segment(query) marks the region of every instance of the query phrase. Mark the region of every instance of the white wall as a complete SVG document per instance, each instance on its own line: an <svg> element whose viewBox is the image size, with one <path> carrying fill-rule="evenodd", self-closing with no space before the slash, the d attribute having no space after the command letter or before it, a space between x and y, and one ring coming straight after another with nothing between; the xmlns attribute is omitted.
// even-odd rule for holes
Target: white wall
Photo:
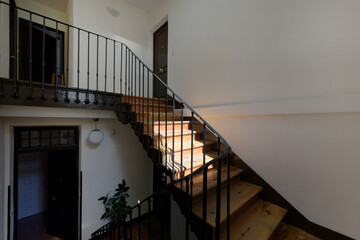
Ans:
<svg viewBox="0 0 360 240"><path fill-rule="evenodd" d="M357 189L360 178L356 172L359 168L358 160L360 155L359 145L360 75L360 15L360 2L355 0L338 1L334 0L305 1L287 0L245 0L241 1L227 0L223 1L207 0L189 1L163 0L152 12L150 29L167 16L169 25L169 54L168 83L186 101L196 108L229 142L235 152L309 219L319 224L354 238L360 238L357 204L360 199Z"/></svg>
<svg viewBox="0 0 360 240"><path fill-rule="evenodd" d="M13 152L13 148L12 144L13 140L12 132L14 126L40 126L75 125L80 127L80 165L83 172L83 206L82 227L83 239L89 239L91 233L107 222L99 220L103 210L101 203L97 201L98 198L114 190L119 182L124 178L130 187L129 195L130 193L129 204L132 206L136 204L138 199L143 200L152 193L152 170L152 163L132 129L129 125L124 125L117 121L113 113L111 118L107 115L100 119L98 126L105 134L104 140L99 146L95 146L88 142L87 137L90 131L94 128L94 124L91 118L99 116L99 112L88 110L86 116L82 111L77 115L75 110L72 117L69 116L70 113L64 110L65 117L52 116L52 109L45 109L36 113L32 107L32 114L27 114L30 116L14 117L9 116L3 118L5 132L0 136L4 136L5 142L5 158L0 162L0 166L4 164L5 175L1 175L1 188L11 183L12 185ZM4 114L4 109L0 109L0 115ZM2 236L6 237L6 228ZM22 107L26 115L26 107ZM36 114L40 117L31 117ZM1 196L1 201L6 197ZM5 218L4 227L7 223ZM61 113L61 109L56 110Z"/></svg>
<svg viewBox="0 0 360 240"><path fill-rule="evenodd" d="M30 11L43 15L47 17L55 19L62 22L67 22L68 15L67 12L60 11L40 3L33 0L16 0L16 3L17 7L23 8ZM25 14L24 13L23 11L19 10L19 13L29 16L29 13ZM36 21L36 17L34 20Z"/></svg>
<svg viewBox="0 0 360 240"><path fill-rule="evenodd" d="M149 13L141 9L136 7L124 0L115 1L107 0L103 1L91 0L78 0L69 2L69 19L74 26L82 28L126 44L148 67L152 68L152 33L149 29L148 23L149 21ZM105 90L105 75L107 76L106 87L107 91L113 91L114 61L113 55L114 53L114 46L113 41L108 41L107 68L105 72L105 38L99 38L99 58L97 55L97 43L95 35L90 35L90 61L89 65L90 81L89 85L91 89L96 89L97 60L98 58L99 90ZM80 58L79 73L79 85L82 89L87 87L87 78L88 36L86 32L80 32L80 48L79 52ZM73 29L70 33L72 58L70 60L70 85L77 86L78 76L77 78L78 58L78 31ZM116 81L115 86L116 92L120 92L120 59L121 45L115 45L116 54L115 61L115 73ZM107 7L113 8L119 11L119 16L114 17L109 14ZM123 80L126 72L123 69ZM125 82L123 82L123 92L125 87ZM125 57L125 47L123 53ZM125 62L123 56L123 63Z"/></svg>

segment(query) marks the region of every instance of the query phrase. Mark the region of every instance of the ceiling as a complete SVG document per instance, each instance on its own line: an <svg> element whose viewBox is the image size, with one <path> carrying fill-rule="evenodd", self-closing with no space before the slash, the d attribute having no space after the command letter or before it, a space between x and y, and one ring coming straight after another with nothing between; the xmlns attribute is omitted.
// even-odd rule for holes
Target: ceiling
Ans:
<svg viewBox="0 0 360 240"><path fill-rule="evenodd" d="M69 0L33 0L47 6L63 12L66 12L67 8L67 5Z"/></svg>
<svg viewBox="0 0 360 240"><path fill-rule="evenodd" d="M146 11L150 11L159 4L160 0L125 0L128 2Z"/></svg>

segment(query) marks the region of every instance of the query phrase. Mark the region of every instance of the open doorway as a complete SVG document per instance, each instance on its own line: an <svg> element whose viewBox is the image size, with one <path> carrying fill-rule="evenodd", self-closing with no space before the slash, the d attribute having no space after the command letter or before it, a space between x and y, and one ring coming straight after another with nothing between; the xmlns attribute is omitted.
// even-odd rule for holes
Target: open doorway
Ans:
<svg viewBox="0 0 360 240"><path fill-rule="evenodd" d="M78 239L79 219L79 172L78 149L78 127L17 127L15 130L15 145L14 184L14 240L31 240L35 239L50 240L73 240Z"/></svg>
<svg viewBox="0 0 360 240"><path fill-rule="evenodd" d="M31 69L32 81L37 82L42 82L43 67L42 65L44 62L44 83L51 84L55 84L55 75L58 74L57 81L59 85L64 85L63 79L64 73L64 32L56 29L33 22L31 22L31 35L30 35L30 21L19 17L19 78L22 80L30 80L30 66L29 62L30 56L30 46L31 48L31 56L32 60ZM31 47L29 44L29 39L31 37Z"/></svg>

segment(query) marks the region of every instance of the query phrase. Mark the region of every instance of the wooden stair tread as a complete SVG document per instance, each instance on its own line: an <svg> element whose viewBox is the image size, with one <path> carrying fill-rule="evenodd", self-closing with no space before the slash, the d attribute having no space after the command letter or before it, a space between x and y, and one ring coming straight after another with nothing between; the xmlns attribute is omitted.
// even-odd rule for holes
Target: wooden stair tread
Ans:
<svg viewBox="0 0 360 240"><path fill-rule="evenodd" d="M167 144L167 150L168 154L169 154L174 151L175 152L181 152L181 148L183 151L190 150L191 150L191 146L194 150L196 148L204 147L204 142L202 141L198 141L194 140L192 145L191 145L191 141L183 141L182 149L181 146L181 141L175 141L174 144L175 144L174 147L172 141L168 141ZM207 140L205 143L206 146L210 145L214 143L214 141ZM165 143L161 143L160 146L160 147L164 153L165 151ZM159 142L155 141L155 148L157 148L158 143Z"/></svg>
<svg viewBox="0 0 360 240"><path fill-rule="evenodd" d="M262 200L258 200L253 206L244 213L231 221L230 226L230 240L265 240L270 238L274 231L281 221L286 214L286 210L273 204L266 202ZM221 240L225 240L227 236L226 229L222 231L220 238Z"/></svg>
<svg viewBox="0 0 360 240"><path fill-rule="evenodd" d="M182 172L186 175L191 173L191 154L187 154L183 156L182 167L181 169L181 156L175 156L174 161L175 162L174 167L174 172L176 173L180 173L182 169ZM193 157L193 171L194 171L203 165L204 161L203 156L204 158L204 154L194 154ZM171 156L168 156L168 158L163 160L163 164L164 166L167 162L167 168L171 170L173 169L172 161ZM210 152L205 154L205 163L207 163L214 159L213 157L214 153Z"/></svg>
<svg viewBox="0 0 360 240"><path fill-rule="evenodd" d="M160 121L160 122L156 120L154 121L145 121L142 123L147 124L153 124L154 122L154 125L158 125L158 124L162 125L166 125L166 124L170 125L170 124L172 125L173 123L172 119L170 120L166 121L168 122L164 121ZM188 120L184 120L183 122L182 120L183 124L189 124L192 122ZM174 124L181 124L181 121L176 120L175 119Z"/></svg>
<svg viewBox="0 0 360 240"><path fill-rule="evenodd" d="M154 101L158 101L160 98L160 101L164 102L167 100L164 98L148 97L135 96L127 95L123 94L122 98L127 99L133 99L133 102L136 97L136 99L153 100L154 98Z"/></svg>
<svg viewBox="0 0 360 240"><path fill-rule="evenodd" d="M240 213L246 209L250 205L247 203L252 203L257 199L258 195L262 189L261 187L241 181L240 179L236 179L231 182L230 191L230 216L232 216L236 213ZM216 226L216 221L215 223L216 215L216 191L207 194L207 223L214 227ZM221 205L220 224L222 225L226 223L227 215L227 186L228 185L224 184L221 189ZM202 219L202 210L203 212L202 204L202 197L199 197L198 201L193 204L193 213ZM214 181L216 187L216 177Z"/></svg>
<svg viewBox="0 0 360 240"><path fill-rule="evenodd" d="M203 190L203 174L199 174L193 177L193 198L196 198L202 194ZM209 190L217 186L217 169L213 169L208 171L207 182L207 189ZM234 178L240 175L243 171L243 170L236 167L230 166L230 179ZM221 183L223 183L227 181L227 166L222 166L221 173ZM184 186L182 190L185 190Z"/></svg>
<svg viewBox="0 0 360 240"><path fill-rule="evenodd" d="M273 235L271 239L272 240L320 240L320 239L302 230L290 225L286 224L282 222L283 223L280 223L277 229Z"/></svg>
<svg viewBox="0 0 360 240"><path fill-rule="evenodd" d="M167 131L160 131L160 137L164 137L181 136L181 130L174 130L176 131L169 130L169 131L165 132ZM191 129L183 129L183 135L191 135L192 131ZM158 137L159 131L155 131L154 133L155 137ZM199 131L193 130L193 135L200 133ZM195 138L194 139L195 141Z"/></svg>

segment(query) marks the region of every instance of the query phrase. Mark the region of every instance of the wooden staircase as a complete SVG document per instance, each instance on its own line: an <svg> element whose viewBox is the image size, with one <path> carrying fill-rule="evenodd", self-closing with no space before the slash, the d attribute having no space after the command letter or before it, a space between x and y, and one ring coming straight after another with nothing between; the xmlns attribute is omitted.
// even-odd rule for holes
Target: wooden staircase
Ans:
<svg viewBox="0 0 360 240"><path fill-rule="evenodd" d="M224 149L224 145L218 146L217 137L207 130L204 135L204 128L198 120L181 114L181 108L173 109L173 104L171 100L152 98L137 98L128 96L124 96L122 103L118 108L117 113L119 120L125 123L131 123L149 155L166 175L167 180L171 178L175 180L185 176L200 168L207 163L218 157L219 148ZM241 180L242 169L232 165L232 159L221 159L221 174L220 239L227 239L227 181L230 181L230 205L229 209L230 223L229 227L230 231L229 240L263 240L267 239L278 240L295 240L306 239L313 240L317 238L301 230L282 222L287 210L276 205L261 199L262 187ZM178 203L184 215L190 214L190 227L201 240L204 229L202 225L203 207L203 174L199 174L192 177L191 193L187 194L185 180L176 183L173 196ZM220 164L212 164L207 170L206 215L206 239L215 239L216 215L216 205L217 169ZM228 177L228 165L226 161L230 161L229 180ZM190 207L185 203L189 201L192 203Z"/></svg>

